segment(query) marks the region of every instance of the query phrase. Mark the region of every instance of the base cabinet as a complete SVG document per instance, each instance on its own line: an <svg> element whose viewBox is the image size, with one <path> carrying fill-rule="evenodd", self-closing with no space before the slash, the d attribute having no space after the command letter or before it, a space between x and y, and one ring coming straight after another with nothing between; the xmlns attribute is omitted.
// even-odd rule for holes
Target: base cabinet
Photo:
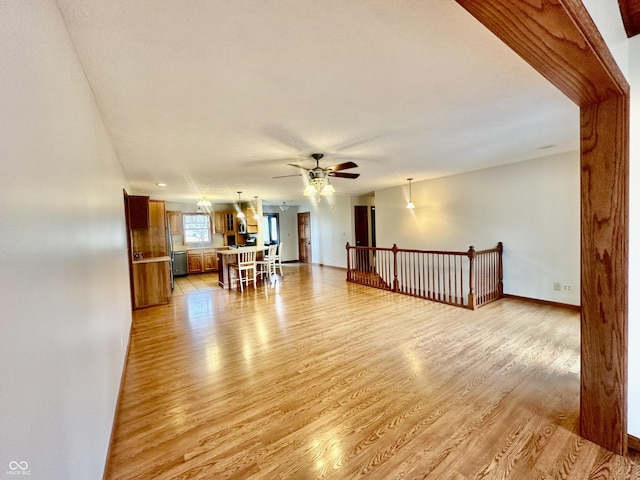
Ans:
<svg viewBox="0 0 640 480"><path fill-rule="evenodd" d="M203 271L203 257L200 251L195 252L189 251L187 255L188 257L188 273L199 273Z"/></svg>
<svg viewBox="0 0 640 480"><path fill-rule="evenodd" d="M134 292L134 309L161 304L168 303L171 295L170 272L170 261L163 261L144 263L133 263L133 270Z"/></svg>
<svg viewBox="0 0 640 480"><path fill-rule="evenodd" d="M203 269L205 272L214 271L218 271L217 258L217 253L215 250L203 252Z"/></svg>
<svg viewBox="0 0 640 480"><path fill-rule="evenodd" d="M197 273L217 271L218 270L217 251L216 249L205 249L203 250L190 250L187 252L188 258L188 269L189 273Z"/></svg>

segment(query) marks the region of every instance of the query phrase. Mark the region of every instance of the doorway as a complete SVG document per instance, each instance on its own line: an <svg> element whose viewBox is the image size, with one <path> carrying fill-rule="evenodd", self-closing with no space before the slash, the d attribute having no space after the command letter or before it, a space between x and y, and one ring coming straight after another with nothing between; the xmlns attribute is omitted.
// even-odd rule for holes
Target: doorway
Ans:
<svg viewBox="0 0 640 480"><path fill-rule="evenodd" d="M358 247L369 247L369 229L368 206L354 206L355 244ZM358 251L356 257L354 267L360 271L368 271L371 264L368 251Z"/></svg>
<svg viewBox="0 0 640 480"><path fill-rule="evenodd" d="M299 262L304 263L311 263L312 256L311 243L310 212L297 213L298 225L298 240Z"/></svg>

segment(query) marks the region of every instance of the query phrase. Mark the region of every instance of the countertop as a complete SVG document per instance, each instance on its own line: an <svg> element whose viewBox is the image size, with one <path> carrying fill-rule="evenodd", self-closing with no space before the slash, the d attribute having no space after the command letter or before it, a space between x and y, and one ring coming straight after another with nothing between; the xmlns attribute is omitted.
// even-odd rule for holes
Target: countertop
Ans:
<svg viewBox="0 0 640 480"><path fill-rule="evenodd" d="M134 260L133 259L133 264L141 264L150 263L161 262L170 261L172 257L168 256L164 256L160 257L155 257L145 258Z"/></svg>
<svg viewBox="0 0 640 480"><path fill-rule="evenodd" d="M228 247L226 246L218 246L207 245L203 246L174 246L174 252L184 252L196 250L211 250L216 249L214 250L228 249Z"/></svg>
<svg viewBox="0 0 640 480"><path fill-rule="evenodd" d="M238 247L240 248L236 248L224 250L219 250L218 252L219 254L228 255L235 255L240 252L247 251L263 251L264 249L265 248L251 247Z"/></svg>

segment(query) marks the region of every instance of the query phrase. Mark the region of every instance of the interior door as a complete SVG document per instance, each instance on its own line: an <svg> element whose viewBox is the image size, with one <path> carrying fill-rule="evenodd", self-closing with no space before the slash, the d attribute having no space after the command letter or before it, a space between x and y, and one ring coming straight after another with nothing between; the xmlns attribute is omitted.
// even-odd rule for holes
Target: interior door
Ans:
<svg viewBox="0 0 640 480"><path fill-rule="evenodd" d="M355 241L356 246L369 246L369 238L368 231L369 227L368 218L368 206L354 206L355 228Z"/></svg>
<svg viewBox="0 0 640 480"><path fill-rule="evenodd" d="M301 213L298 213L298 241L299 261L302 263L310 263L312 256L311 246L310 217L310 212L305 212Z"/></svg>
<svg viewBox="0 0 640 480"><path fill-rule="evenodd" d="M354 206L355 236L355 245L358 246L369 247L369 231L368 210L368 206ZM358 252L358 253L355 259L356 263L355 267L361 271L366 271L369 269L370 261L370 252L368 251Z"/></svg>

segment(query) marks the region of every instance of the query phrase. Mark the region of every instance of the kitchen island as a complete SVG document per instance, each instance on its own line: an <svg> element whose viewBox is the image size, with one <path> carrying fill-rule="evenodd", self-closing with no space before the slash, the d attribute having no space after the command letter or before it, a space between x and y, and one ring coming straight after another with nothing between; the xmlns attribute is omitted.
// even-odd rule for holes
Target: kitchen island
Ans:
<svg viewBox="0 0 640 480"><path fill-rule="evenodd" d="M219 286L223 288L231 288L229 276L229 265L233 264L237 264L237 254L244 251L251 251L262 252L264 248L254 247L240 247L226 250L218 250L218 268Z"/></svg>

